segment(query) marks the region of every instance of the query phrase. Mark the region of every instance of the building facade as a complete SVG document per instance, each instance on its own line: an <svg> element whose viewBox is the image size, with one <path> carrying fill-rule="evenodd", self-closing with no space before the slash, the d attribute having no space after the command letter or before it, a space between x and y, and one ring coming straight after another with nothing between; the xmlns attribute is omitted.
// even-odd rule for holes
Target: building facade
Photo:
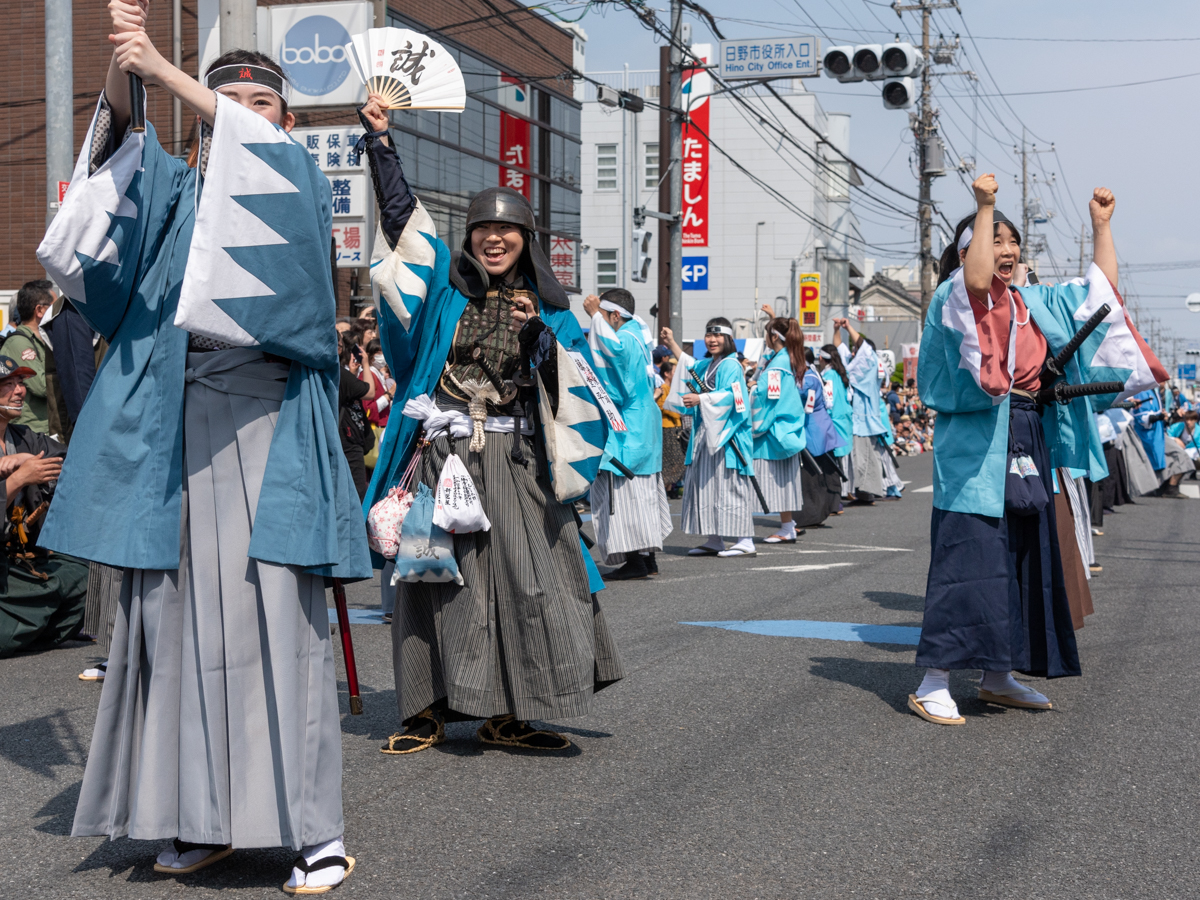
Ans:
<svg viewBox="0 0 1200 900"><path fill-rule="evenodd" d="M391 0L374 4L373 21L407 27L430 35L458 58L467 83L467 108L462 114L396 111L392 118L406 174L452 250L462 242L462 219L472 196L486 187L507 183L524 192L534 206L539 238L554 260L559 278L577 290L580 219L580 110L570 69L582 69L585 37L580 29L564 30L515 0ZM0 247L0 291L44 275L34 255L46 226L45 103L45 22L43 5L0 0L12 30L13 76L0 87L0 217L7 238ZM108 11L103 4L76 4L73 13L74 155L79 152L111 58ZM219 48L216 0L181 0L182 68L196 76ZM148 89L149 117L164 148L184 155L193 137L194 117L184 107L177 116L172 98L156 88ZM298 128L338 126L360 128L353 103L338 106L295 108ZM339 312L348 313L368 295L365 269L336 269ZM148 30L163 55L170 58L174 36L170 6L152 6ZM267 7L287 4L259 3L260 23Z"/></svg>
<svg viewBox="0 0 1200 900"><path fill-rule="evenodd" d="M718 92L708 98L707 142L702 160L687 158L697 148L685 145L684 177L686 218L683 257L683 336L690 339L702 335L705 322L716 315L731 319L739 336L756 336L756 312L765 303L781 314L797 316L799 275L819 271L824 291L821 325L805 332L829 331L826 311L847 308L852 280L862 278L862 238L850 204L849 189L858 176L833 148L849 151L849 116L826 113L816 97L798 80L775 83L782 100L755 86L739 89L740 100ZM651 232L649 278L643 284L630 279L639 254L633 245L634 209L661 210L667 166L660 129L661 68L624 68L618 71L588 71L589 77L641 97L647 105L640 114L599 104L594 85L584 85L582 122L582 209L581 286L585 294L622 286L632 292L642 317L667 322L665 290L660 291L659 219L648 217L642 227ZM787 206L751 178L750 174L787 196ZM820 139L801 124L787 106L811 123L826 138ZM760 118L788 131L791 141L783 142ZM704 206L688 207L688 200L704 199Z"/></svg>

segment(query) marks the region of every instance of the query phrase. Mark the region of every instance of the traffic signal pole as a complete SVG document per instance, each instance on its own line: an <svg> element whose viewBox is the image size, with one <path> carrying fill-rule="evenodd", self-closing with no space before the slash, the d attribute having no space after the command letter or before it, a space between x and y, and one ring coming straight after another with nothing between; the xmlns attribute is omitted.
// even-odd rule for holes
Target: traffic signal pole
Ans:
<svg viewBox="0 0 1200 900"><path fill-rule="evenodd" d="M669 70L670 83L669 112L670 152L670 207L665 212L674 217L669 223L669 322L677 340L683 339L682 306L682 208L683 192L682 169L682 117L678 111L683 108L682 97L682 0L671 0L671 29L672 39Z"/></svg>
<svg viewBox="0 0 1200 900"><path fill-rule="evenodd" d="M923 321L933 295L936 275L932 246L932 233L933 213L932 186L934 175L927 166L930 141L937 133L932 98L930 39L931 12L936 9L951 8L958 9L957 0L938 2L931 0L919 0L921 2L905 5L895 2L892 7L900 18L905 11L920 11L922 19L922 36L921 51L924 62L921 73L921 89L918 112L913 127L917 146L920 171L919 192L919 210L921 315Z"/></svg>

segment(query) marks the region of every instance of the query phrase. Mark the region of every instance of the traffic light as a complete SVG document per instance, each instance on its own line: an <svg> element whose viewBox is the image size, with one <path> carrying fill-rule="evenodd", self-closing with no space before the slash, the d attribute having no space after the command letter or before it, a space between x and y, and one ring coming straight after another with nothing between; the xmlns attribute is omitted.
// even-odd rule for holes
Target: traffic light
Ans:
<svg viewBox="0 0 1200 900"><path fill-rule="evenodd" d="M913 79L908 76L889 80L884 83L882 93L885 109L904 109L911 108L914 104L916 96Z"/></svg>
<svg viewBox="0 0 1200 900"><path fill-rule="evenodd" d="M884 45L882 49L881 64L886 78L897 78L917 75L921 69L923 64L922 53L910 44L898 42Z"/></svg>
<svg viewBox="0 0 1200 900"><path fill-rule="evenodd" d="M869 80L876 80L885 77L881 61L883 49L881 45L860 45L855 48L852 60L854 69Z"/></svg>
<svg viewBox="0 0 1200 900"><path fill-rule="evenodd" d="M649 254L649 247L652 233L647 229L633 229L632 237L634 260L633 270L631 274L632 282L646 282L652 260Z"/></svg>
<svg viewBox="0 0 1200 900"><path fill-rule="evenodd" d="M855 70L853 64L854 46L835 46L828 49L823 58L823 67L826 75L844 83L864 80L865 76Z"/></svg>

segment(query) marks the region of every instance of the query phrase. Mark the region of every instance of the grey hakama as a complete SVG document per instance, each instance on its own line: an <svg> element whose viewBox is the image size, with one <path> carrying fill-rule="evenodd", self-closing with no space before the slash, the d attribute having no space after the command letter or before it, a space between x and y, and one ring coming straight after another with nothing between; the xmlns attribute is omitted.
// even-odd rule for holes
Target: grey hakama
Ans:
<svg viewBox="0 0 1200 900"><path fill-rule="evenodd" d="M1166 462L1164 469L1156 472L1161 482L1165 482L1173 476L1185 474L1195 471L1194 464L1183 448L1169 435L1165 435L1164 440L1164 454Z"/></svg>
<svg viewBox="0 0 1200 900"><path fill-rule="evenodd" d="M876 441L875 451L880 461L883 475L883 484L885 491L894 487L898 492L903 490L903 482L896 468L895 461L889 447L885 444Z"/></svg>
<svg viewBox="0 0 1200 900"><path fill-rule="evenodd" d="M661 474L639 475L629 478L602 470L592 486L590 494L592 521L596 534L598 547L606 565L612 566L622 564L626 553L662 550L663 542L673 529L671 514Z"/></svg>
<svg viewBox="0 0 1200 900"><path fill-rule="evenodd" d="M341 738L334 663L323 579L290 567L247 558L254 513L289 367L246 348L189 354L184 404L184 496L180 568L176 570L125 570L107 674L73 828L74 836L101 835L252 847L291 847L318 844L342 835Z"/></svg>
<svg viewBox="0 0 1200 900"><path fill-rule="evenodd" d="M803 507L803 488L801 474L800 454L784 459L753 459L753 465L756 477L767 503L773 512L791 512L800 511Z"/></svg>
<svg viewBox="0 0 1200 900"><path fill-rule="evenodd" d="M1144 496L1153 492L1159 487L1161 482L1156 475L1140 439L1132 429L1128 429L1121 434L1121 447L1125 460L1129 494L1134 497Z"/></svg>
<svg viewBox="0 0 1200 900"><path fill-rule="evenodd" d="M709 450L704 432L706 427L702 420L697 420L692 440L693 458L685 473L681 523L681 530L687 534L740 538L754 535L753 513L754 493L748 477L726 467L724 446L715 453Z"/></svg>
<svg viewBox="0 0 1200 900"><path fill-rule="evenodd" d="M878 438L874 436L867 437L854 435L851 456L853 474L852 481L848 486L849 495L852 499L856 493L863 492L879 497L885 496L883 464L876 450Z"/></svg>
<svg viewBox="0 0 1200 900"><path fill-rule="evenodd" d="M483 453L469 453L470 438L452 439L443 434L424 450L418 474L421 483L435 487L448 454L457 453L472 478L483 509L491 524L491 530L454 535L454 554L464 583L398 583L392 629L393 659L400 716L404 722L441 699L447 703L447 720L488 718L511 713L523 720L561 718L588 714L593 693L625 676L603 613L592 594L573 506L556 501L534 435L488 432ZM512 459L514 440L520 440L523 463Z"/></svg>

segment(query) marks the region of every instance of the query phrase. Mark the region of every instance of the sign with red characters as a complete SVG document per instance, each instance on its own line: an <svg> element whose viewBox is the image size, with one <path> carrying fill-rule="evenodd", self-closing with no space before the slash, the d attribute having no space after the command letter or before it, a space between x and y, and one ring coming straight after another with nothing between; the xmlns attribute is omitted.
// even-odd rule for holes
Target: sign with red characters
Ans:
<svg viewBox="0 0 1200 900"><path fill-rule="evenodd" d="M709 239L709 190L710 156L709 138L711 77L706 70L698 68L683 71L683 104L688 113L682 132L682 243L684 247L707 247ZM691 47L692 52L705 63L709 63L712 53L711 44L696 44Z"/></svg>
<svg viewBox="0 0 1200 900"><path fill-rule="evenodd" d="M527 199L531 199L530 153L531 147L529 121L502 109L500 113L500 157L504 164L499 167L499 185L511 188L523 194ZM529 107L528 87L511 76L502 74L499 81L506 86L506 96L501 100L509 100L506 104L516 109L527 112Z"/></svg>

